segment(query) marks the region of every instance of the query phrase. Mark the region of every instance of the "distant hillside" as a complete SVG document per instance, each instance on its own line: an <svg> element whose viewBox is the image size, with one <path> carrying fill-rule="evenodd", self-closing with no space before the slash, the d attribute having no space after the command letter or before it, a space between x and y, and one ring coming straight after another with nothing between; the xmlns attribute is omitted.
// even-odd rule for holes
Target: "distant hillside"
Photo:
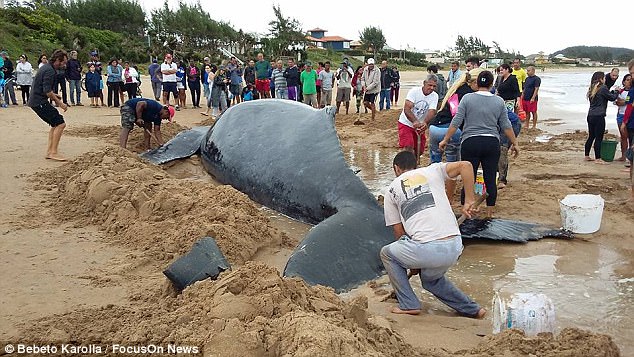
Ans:
<svg viewBox="0 0 634 357"><path fill-rule="evenodd" d="M569 58L589 58L594 61L598 61L606 63L617 62L626 62L634 58L634 50L626 48L621 48L598 46L573 46L558 51L551 54L551 57L561 54Z"/></svg>

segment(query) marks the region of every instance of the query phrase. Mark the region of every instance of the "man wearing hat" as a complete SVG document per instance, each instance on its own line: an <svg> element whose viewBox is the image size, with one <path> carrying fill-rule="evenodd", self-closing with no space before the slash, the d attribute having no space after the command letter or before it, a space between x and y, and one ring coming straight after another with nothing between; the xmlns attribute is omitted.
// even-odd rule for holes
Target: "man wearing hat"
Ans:
<svg viewBox="0 0 634 357"><path fill-rule="evenodd" d="M171 122L173 118L175 111L174 107L170 106L164 106L157 101L151 99L141 98L134 98L125 102L120 108L121 118L120 145L122 148L126 148L129 134L135 124L144 129L144 144L146 149L150 149L150 137L153 133L154 138L159 145L163 145L162 135L160 130L161 120L165 119Z"/></svg>
<svg viewBox="0 0 634 357"><path fill-rule="evenodd" d="M375 119L376 109L375 100L376 102L376 96L380 93L381 89L381 75L380 70L375 67L375 61L372 57L367 60L367 66L363 70L362 80L364 96L364 106L372 111L372 119Z"/></svg>
<svg viewBox="0 0 634 357"><path fill-rule="evenodd" d="M164 105L169 106L169 96L172 92L175 102L176 106L176 110L179 110L178 101L177 78L176 74L178 69L177 65L172 62L172 55L168 53L165 56L164 61L161 65L160 69L162 74L163 103Z"/></svg>

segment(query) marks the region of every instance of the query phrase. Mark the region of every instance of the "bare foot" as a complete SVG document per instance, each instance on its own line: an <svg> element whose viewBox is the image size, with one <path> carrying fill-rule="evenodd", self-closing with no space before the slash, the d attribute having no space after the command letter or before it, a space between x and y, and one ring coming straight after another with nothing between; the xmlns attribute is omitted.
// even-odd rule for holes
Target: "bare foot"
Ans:
<svg viewBox="0 0 634 357"><path fill-rule="evenodd" d="M595 160L588 156L585 156L584 160L587 161L595 161Z"/></svg>
<svg viewBox="0 0 634 357"><path fill-rule="evenodd" d="M597 159L593 161L597 164L601 164L604 165L608 163L606 162L601 159Z"/></svg>
<svg viewBox="0 0 634 357"><path fill-rule="evenodd" d="M503 182L499 182L497 187L499 188L497 189L502 189L506 187L506 184Z"/></svg>
<svg viewBox="0 0 634 357"><path fill-rule="evenodd" d="M487 310L483 308L482 307L474 317L473 315L473 318L478 319L483 319L485 316L487 312Z"/></svg>
<svg viewBox="0 0 634 357"><path fill-rule="evenodd" d="M408 310L403 310L398 307L393 307L387 310L390 312L396 314L402 314L415 315L419 315L421 311L420 309Z"/></svg>
<svg viewBox="0 0 634 357"><path fill-rule="evenodd" d="M58 155L59 154L50 154L46 156L46 160L47 159L64 162L65 161L67 161L67 159L63 157Z"/></svg>
<svg viewBox="0 0 634 357"><path fill-rule="evenodd" d="M621 162L626 160L627 159L623 156L621 156L621 157L615 160L615 161L619 161Z"/></svg>

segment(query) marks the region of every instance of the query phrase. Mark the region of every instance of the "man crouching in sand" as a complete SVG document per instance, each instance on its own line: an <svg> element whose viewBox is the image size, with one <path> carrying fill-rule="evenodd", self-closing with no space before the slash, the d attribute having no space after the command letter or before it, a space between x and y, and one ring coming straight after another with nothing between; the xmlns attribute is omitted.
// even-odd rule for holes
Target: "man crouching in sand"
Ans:
<svg viewBox="0 0 634 357"><path fill-rule="evenodd" d="M153 135L159 146L163 144L162 136L160 130L161 120L165 119L171 122L175 112L174 106L165 106L155 100L143 98L134 98L125 102L120 108L121 118L120 146L126 149L129 134L135 124L144 129L144 143L146 149L150 150L150 136Z"/></svg>
<svg viewBox="0 0 634 357"><path fill-rule="evenodd" d="M457 221L445 192L445 180L462 176L465 189L465 203L461 211L469 218L475 210L474 177L471 163L466 161L433 164L427 167L416 169L416 156L408 150L397 154L393 163L393 168L397 177L390 185L384 203L385 220L387 226L392 226L397 241L385 246L381 250L380 255L398 299L399 306L391 309L392 313L418 315L421 311L421 304L409 283L407 269L418 270L423 287L444 303L465 316L476 318L483 318L486 311L451 283L445 276L448 269L456 263L463 250L461 237Z"/></svg>

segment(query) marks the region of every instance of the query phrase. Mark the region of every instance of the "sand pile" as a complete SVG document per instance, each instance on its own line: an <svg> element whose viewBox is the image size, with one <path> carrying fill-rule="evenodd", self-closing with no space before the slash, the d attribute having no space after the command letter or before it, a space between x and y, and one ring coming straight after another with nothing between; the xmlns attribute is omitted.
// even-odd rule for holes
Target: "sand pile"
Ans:
<svg viewBox="0 0 634 357"><path fill-rule="evenodd" d="M120 126L111 126L83 125L85 126L71 127L63 132L67 135L85 138L99 138L114 145L119 145L119 140ZM135 127L129 135L127 147L131 151L139 153L146 151L143 141L144 132L140 127ZM189 129L175 122L173 123L163 123L161 126L162 141L166 142L182 131ZM158 145L153 139L149 139L153 148Z"/></svg>
<svg viewBox="0 0 634 357"><path fill-rule="evenodd" d="M557 337L547 333L534 337L526 337L522 331L516 330L507 330L500 334L488 337L468 354L475 356L509 356L520 357L524 356L557 357L577 357L582 356L605 357L616 357L621 355L618 348L610 336L602 334L593 333L575 328L564 328Z"/></svg>
<svg viewBox="0 0 634 357"><path fill-rule="evenodd" d="M261 247L282 244L286 236L270 225L268 219L248 197L229 186L219 186L199 181L174 179L161 168L141 162L134 153L114 147L110 147L101 152L87 153L66 165L34 176L37 188L50 190L54 193L46 209L51 216L64 221L74 222L76 226L96 225L105 230L110 238L130 248L143 251L160 261L170 260L188 251L193 242L204 236L213 236L231 264L240 264L249 259Z"/></svg>
<svg viewBox="0 0 634 357"><path fill-rule="evenodd" d="M371 119L371 114L352 114L357 110L351 106L350 114L345 115L345 109L342 107L339 114L336 115L335 123L340 140L346 142L348 146L356 146L366 147L369 145L373 147L398 148L398 141L397 122L401 111L399 108L378 112L374 120ZM354 122L360 119L366 125L354 125ZM364 108L361 108L362 113Z"/></svg>
<svg viewBox="0 0 634 357"><path fill-rule="evenodd" d="M163 344L173 342L200 346L206 355L239 356L323 356L327 355L364 356L444 356L439 352L417 350L403 341L402 337L389 328L379 326L366 312L367 300L362 297L346 303L330 289L319 287L309 287L302 280L281 278L276 270L262 263L248 262L239 269L221 274L219 280L198 282L176 297L154 295L138 306L126 307L109 306L101 309L86 309L43 319L23 332L28 341L78 341L84 343L131 343L135 342Z"/></svg>

